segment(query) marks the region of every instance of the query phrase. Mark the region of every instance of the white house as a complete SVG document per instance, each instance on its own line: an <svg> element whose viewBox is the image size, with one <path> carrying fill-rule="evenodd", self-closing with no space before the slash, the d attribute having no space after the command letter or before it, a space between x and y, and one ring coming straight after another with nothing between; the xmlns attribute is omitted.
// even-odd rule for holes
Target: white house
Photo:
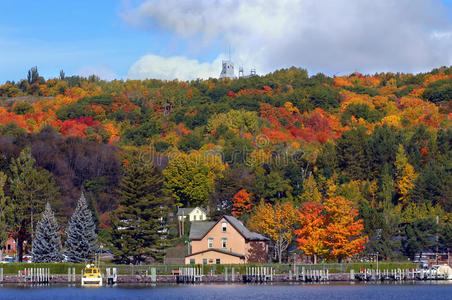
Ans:
<svg viewBox="0 0 452 300"><path fill-rule="evenodd" d="M177 215L179 221L181 221L187 219L187 216L190 222L197 221L203 221L207 220L207 212L204 208L196 207L194 208L178 208Z"/></svg>

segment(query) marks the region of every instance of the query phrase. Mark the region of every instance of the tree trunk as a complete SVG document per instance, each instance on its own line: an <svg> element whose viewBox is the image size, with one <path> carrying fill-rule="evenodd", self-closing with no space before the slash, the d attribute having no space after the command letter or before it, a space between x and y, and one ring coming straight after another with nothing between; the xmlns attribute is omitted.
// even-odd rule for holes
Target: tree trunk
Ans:
<svg viewBox="0 0 452 300"><path fill-rule="evenodd" d="M317 264L317 256L318 255L314 254L314 264Z"/></svg>
<svg viewBox="0 0 452 300"><path fill-rule="evenodd" d="M17 254L18 262L23 262L23 247L24 239L20 237L19 236L17 243Z"/></svg>

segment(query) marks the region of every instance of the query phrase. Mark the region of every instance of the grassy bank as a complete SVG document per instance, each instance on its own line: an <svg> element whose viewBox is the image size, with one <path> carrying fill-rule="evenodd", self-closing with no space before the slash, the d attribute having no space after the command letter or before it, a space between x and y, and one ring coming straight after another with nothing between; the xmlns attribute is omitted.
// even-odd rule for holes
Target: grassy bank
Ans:
<svg viewBox="0 0 452 300"><path fill-rule="evenodd" d="M4 268L4 275L13 275L18 274L18 271L27 268L49 268L52 274L67 274L69 268L75 268L76 274L80 274L85 264L63 263L10 263L6 264L0 264L0 268ZM203 274L224 274L227 267L229 273L234 266L234 271L244 275L247 267L269 266L274 268L277 274L288 274L290 270L294 271L294 264L256 264L218 265L215 264L211 265L192 265L203 268ZM140 265L136 266L128 265L101 264L101 268L104 272L107 267L116 267L118 271L119 275L143 275L147 272L151 275L151 268L155 267L158 275L170 275L173 270L177 270L181 267L190 267L187 265L165 265L161 264L153 265ZM362 263L358 262L356 263L341 263L319 264L315 265L311 264L305 264L299 265L299 272L303 266L306 270L315 269L328 269L330 273L348 273L352 268L356 273L361 269L376 269L377 266L375 262ZM378 266L380 270L387 269L406 269L415 268L418 266L411 262L379 262Z"/></svg>

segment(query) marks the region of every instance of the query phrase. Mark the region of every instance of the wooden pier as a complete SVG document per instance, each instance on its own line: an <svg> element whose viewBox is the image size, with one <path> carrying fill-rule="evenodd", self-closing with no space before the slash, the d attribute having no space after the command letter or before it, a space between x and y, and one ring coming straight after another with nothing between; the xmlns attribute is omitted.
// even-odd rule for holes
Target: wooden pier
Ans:
<svg viewBox="0 0 452 300"><path fill-rule="evenodd" d="M203 273L202 267L182 267L184 268L179 268L179 273L180 274L176 275L176 279L177 283L191 283L200 282L202 281Z"/></svg>
<svg viewBox="0 0 452 300"><path fill-rule="evenodd" d="M18 275L19 277L23 277L26 282L42 284L47 284L49 283L51 278L50 269L48 268L25 268L24 270L20 270L18 271Z"/></svg>
<svg viewBox="0 0 452 300"><path fill-rule="evenodd" d="M274 268L265 266L259 266L255 267L246 267L246 272L242 277L243 282L246 283L250 283L252 282L257 283L261 283L265 282L272 281L275 274L275 272Z"/></svg>

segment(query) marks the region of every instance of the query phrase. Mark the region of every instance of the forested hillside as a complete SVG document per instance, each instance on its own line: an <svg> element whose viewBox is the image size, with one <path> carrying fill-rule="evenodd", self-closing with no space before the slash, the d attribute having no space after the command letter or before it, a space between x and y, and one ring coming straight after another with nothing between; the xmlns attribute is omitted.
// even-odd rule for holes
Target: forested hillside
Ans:
<svg viewBox="0 0 452 300"><path fill-rule="evenodd" d="M421 250L432 246L432 237L440 230L444 248L452 245L452 68L440 68L424 74L387 74L363 75L356 72L348 76L330 77L320 74L309 76L304 69L290 68L262 76L225 80L212 79L187 82L151 80L103 81L98 78L65 77L63 71L58 79L45 79L39 76L37 69L31 69L26 80L0 85L0 98L4 104L0 109L0 169L10 178L14 178L13 162L24 149L30 148L36 170L49 177L58 191L51 198L58 217L63 224L71 214L83 188L101 228L110 228L110 213L118 207L118 186L123 174L123 168L138 159L153 161L164 177L164 183L176 205L186 207L199 206L208 207L212 217L233 213L259 230L258 220L269 211L263 208L289 204L284 210L305 207L303 220L308 220L308 212L316 213L315 207L308 211L306 204L321 205L333 210L334 202L344 201L357 209L357 217L363 219L366 248L370 254L378 250L385 259L403 255L410 257ZM14 194L13 181L7 181L5 185L6 196ZM36 214L44 211L45 203L37 205ZM15 96L28 101L13 101ZM436 228L436 215L440 224Z"/></svg>

